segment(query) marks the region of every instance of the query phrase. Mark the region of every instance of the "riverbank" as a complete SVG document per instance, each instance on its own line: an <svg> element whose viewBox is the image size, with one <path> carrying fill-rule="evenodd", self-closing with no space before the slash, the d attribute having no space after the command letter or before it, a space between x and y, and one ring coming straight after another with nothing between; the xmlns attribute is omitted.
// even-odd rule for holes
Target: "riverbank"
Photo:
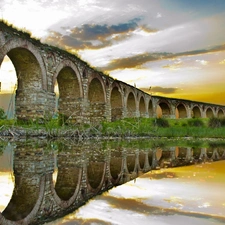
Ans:
<svg viewBox="0 0 225 225"><path fill-rule="evenodd" d="M210 119L204 118L206 119L184 119L140 118L129 118L125 119L112 122L103 122L97 125L78 124L68 125L59 125L58 120L52 120L41 124L35 123L24 124L11 120L0 120L0 136L5 137L10 137L19 138L23 137L27 138L32 137L54 138L65 137L69 137L79 139L102 138L106 139L119 138L138 138L143 137L148 138L159 137L176 138L180 137L205 138L216 138L220 139L225 137L225 127L223 123L223 119L216 119L214 118Z"/></svg>

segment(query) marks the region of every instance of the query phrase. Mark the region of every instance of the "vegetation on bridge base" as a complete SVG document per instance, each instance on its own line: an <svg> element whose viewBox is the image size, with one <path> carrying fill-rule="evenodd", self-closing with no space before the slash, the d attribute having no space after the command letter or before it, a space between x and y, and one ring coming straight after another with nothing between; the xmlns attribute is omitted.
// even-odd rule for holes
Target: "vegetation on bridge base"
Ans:
<svg viewBox="0 0 225 225"><path fill-rule="evenodd" d="M128 118L111 122L103 122L97 125L79 124L71 124L67 125L60 123L60 119L43 120L41 124L35 121L31 121L28 123L21 123L21 121L11 120L7 120L3 110L0 110L0 136L27 137L44 137L48 138L61 137L69 137L82 139L99 138L119 138L154 137L163 137L174 138L182 137L205 138L225 138L225 118L205 118L177 119L153 118Z"/></svg>

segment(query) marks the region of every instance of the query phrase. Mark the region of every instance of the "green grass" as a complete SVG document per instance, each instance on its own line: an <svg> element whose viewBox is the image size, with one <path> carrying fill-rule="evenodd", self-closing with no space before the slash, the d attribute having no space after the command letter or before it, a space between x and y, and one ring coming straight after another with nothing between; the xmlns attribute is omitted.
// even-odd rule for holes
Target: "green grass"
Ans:
<svg viewBox="0 0 225 225"><path fill-rule="evenodd" d="M15 128L19 127L20 129L24 129L28 130L27 134L37 131L40 136L42 131L49 136L59 137L67 134L76 137L105 137L109 138L114 137L124 138L131 137L158 137L177 138L181 137L204 138L225 138L225 130L224 119L219 120L220 126L214 124L215 119L170 119L142 118L127 118L112 122L102 122L97 125L80 124L60 125L58 119L46 120L41 123L29 121L30 122L23 123L13 120L0 120L0 132L4 129ZM219 122L216 119L216 124Z"/></svg>

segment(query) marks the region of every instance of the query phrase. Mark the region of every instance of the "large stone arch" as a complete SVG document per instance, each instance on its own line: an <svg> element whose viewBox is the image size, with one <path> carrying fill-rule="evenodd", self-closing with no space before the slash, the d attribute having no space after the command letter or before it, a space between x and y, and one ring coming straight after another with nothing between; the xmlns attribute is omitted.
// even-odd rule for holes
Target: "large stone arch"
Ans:
<svg viewBox="0 0 225 225"><path fill-rule="evenodd" d="M17 75L17 78L20 72L25 63L26 64L34 63L36 65L26 65L29 66L27 73L28 72L35 72L32 77L35 81L35 78L39 78L38 82L34 83L43 90L47 91L47 74L45 64L39 49L30 42L22 39L17 38L19 39L12 39L7 42L1 47L0 52L0 65L6 55L9 57L13 64L14 64ZM23 54L22 56L21 53L25 53L27 58L23 58ZM37 69L38 69L39 74L37 71L32 71L32 68ZM29 56L31 56L31 61L29 61ZM39 75L37 76L39 77L35 77L35 74ZM17 64L22 63L23 65L19 65ZM32 67L32 66L36 66L37 67ZM18 68L15 66L19 66ZM19 61L16 60L21 60Z"/></svg>
<svg viewBox="0 0 225 225"><path fill-rule="evenodd" d="M162 101L164 100L160 101L159 100L158 105L161 111L161 116L165 118L167 118L171 117L171 109L169 103L166 101Z"/></svg>
<svg viewBox="0 0 225 225"><path fill-rule="evenodd" d="M128 118L136 117L136 99L135 95L133 91L129 91L131 92L128 92L126 101L127 115Z"/></svg>
<svg viewBox="0 0 225 225"><path fill-rule="evenodd" d="M197 105L195 105L192 109L192 117L195 118L201 118L202 116L201 110L199 106Z"/></svg>
<svg viewBox="0 0 225 225"><path fill-rule="evenodd" d="M62 124L67 122L70 123L80 122L81 113L82 105L81 107L82 102L81 101L83 98L83 91L81 82L81 78L79 72L76 67L71 61L68 60L63 62L57 67L55 75L53 79L53 84L56 84L56 80L57 81L59 93L58 106L58 110Z"/></svg>
<svg viewBox="0 0 225 225"><path fill-rule="evenodd" d="M122 119L123 115L123 100L122 95L120 90L119 85L113 85L111 92L110 98L111 112L111 121L114 121L118 119Z"/></svg>
<svg viewBox="0 0 225 225"><path fill-rule="evenodd" d="M1 49L0 61L1 63L6 55L9 57L15 68L16 73L18 82L17 87L15 101L16 111L16 115L17 119L22 120L35 120L38 118L43 118L47 112L52 112L51 106L48 102L47 98L47 75L45 65L43 61L42 57L38 48L37 48L29 42L21 39L15 39L6 43Z"/></svg>
<svg viewBox="0 0 225 225"><path fill-rule="evenodd" d="M92 124L97 123L105 119L106 117L106 93L104 84L103 80L99 77L97 76L93 76L90 80L89 78L88 87L88 98L90 105L89 109L90 121Z"/></svg>
<svg viewBox="0 0 225 225"><path fill-rule="evenodd" d="M141 95L141 97L139 99L139 109L140 117L146 117L146 109L145 100L143 95Z"/></svg>
<svg viewBox="0 0 225 225"><path fill-rule="evenodd" d="M176 107L177 113L178 114L177 117L180 118L187 118L188 114L187 116L187 110L186 105L182 103L178 103Z"/></svg>
<svg viewBox="0 0 225 225"><path fill-rule="evenodd" d="M207 118L211 118L214 117L214 112L212 108L211 107L207 107L205 111L205 114Z"/></svg>

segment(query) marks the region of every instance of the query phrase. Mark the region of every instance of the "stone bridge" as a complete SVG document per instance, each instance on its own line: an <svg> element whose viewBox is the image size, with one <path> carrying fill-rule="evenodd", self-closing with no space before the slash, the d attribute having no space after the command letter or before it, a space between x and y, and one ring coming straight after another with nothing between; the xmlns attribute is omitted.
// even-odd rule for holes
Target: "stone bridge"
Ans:
<svg viewBox="0 0 225 225"><path fill-rule="evenodd" d="M174 99L150 95L132 86L120 81L116 80L109 76L92 68L88 64L72 54L55 47L43 44L38 40L31 38L29 34L7 25L3 22L0 22L0 64L2 63L5 56L8 56L14 65L18 81L15 100L16 108L15 113L18 120L34 120L42 118L50 118L56 113L71 123L97 123L101 121L113 121L119 119L131 117L155 117L159 115L163 117L172 118L209 117L221 117L225 115L225 108L224 106L178 99ZM56 85L58 85L59 95L58 101L54 90Z"/></svg>
<svg viewBox="0 0 225 225"><path fill-rule="evenodd" d="M15 180L15 184L11 199L8 204L0 215L0 225L38 224L53 220L73 211L83 205L91 198L117 185L119 185L134 179L146 172L152 169L157 169L163 167L171 167L197 163L197 162L217 160L225 158L225 152L223 148L217 149L198 148L194 150L190 147L168 147L160 148L138 147L133 150L126 146L100 142L90 142L74 143L69 140L66 144L60 143L49 143L43 140L30 143L17 142L14 146L14 152L13 173ZM51 149L58 145L57 151Z"/></svg>

